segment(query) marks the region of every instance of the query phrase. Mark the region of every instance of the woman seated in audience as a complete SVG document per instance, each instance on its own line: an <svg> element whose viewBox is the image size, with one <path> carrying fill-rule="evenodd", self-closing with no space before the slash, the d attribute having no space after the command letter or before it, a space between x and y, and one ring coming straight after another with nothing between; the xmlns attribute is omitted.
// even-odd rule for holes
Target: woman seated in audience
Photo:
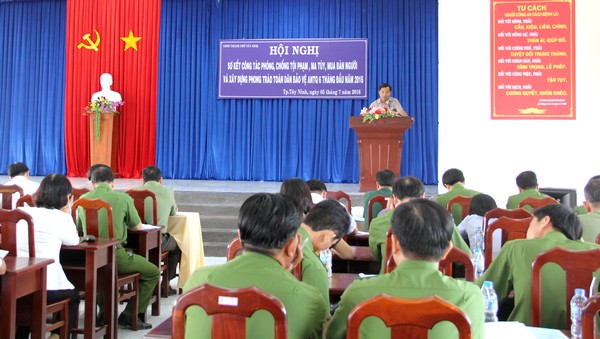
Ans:
<svg viewBox="0 0 600 339"><path fill-rule="evenodd" d="M33 197L36 207L22 207L21 210L27 213L32 217L34 230L35 250L36 257L54 259L54 263L47 267L47 302L51 303L70 297L69 308L69 333L78 316L79 302L79 293L67 278L60 263L60 250L62 245L77 245L79 241L78 232L70 214L70 206L73 202L71 182L63 175L57 174L50 174L44 178ZM28 247L27 225L21 221L17 230L17 240L18 256L25 257L29 256ZM27 338L29 334L29 328L20 327L17 334L17 338ZM58 337L58 331L52 334L51 338Z"/></svg>
<svg viewBox="0 0 600 339"><path fill-rule="evenodd" d="M463 239L469 244L472 250L473 248L478 246L474 242L474 235L477 230L482 230L484 215L489 211L497 207L495 200L490 196L486 194L478 194L473 196L470 202L469 214L457 227ZM490 224L497 220L493 218L488 222ZM483 246L483 243L478 245ZM484 239L480 240L484 242Z"/></svg>
<svg viewBox="0 0 600 339"><path fill-rule="evenodd" d="M280 193L289 196L294 199L301 208L305 216L313 206L313 204L310 189L304 180L297 178L290 178L283 182L280 189ZM337 243L332 246L331 250L341 258L344 259L352 259L354 255L351 248L344 239L340 239Z"/></svg>

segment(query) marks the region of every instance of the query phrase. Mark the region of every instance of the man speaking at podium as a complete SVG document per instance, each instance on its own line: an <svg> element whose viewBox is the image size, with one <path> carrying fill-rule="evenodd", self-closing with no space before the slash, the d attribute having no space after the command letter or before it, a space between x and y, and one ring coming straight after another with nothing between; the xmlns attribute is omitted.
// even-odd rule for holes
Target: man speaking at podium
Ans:
<svg viewBox="0 0 600 339"><path fill-rule="evenodd" d="M397 111L400 115L404 116L408 116L408 115L398 100L394 98L390 97L392 89L390 85L386 83L382 83L379 87L378 90L380 98L374 101L370 104L369 108L386 108L392 111Z"/></svg>

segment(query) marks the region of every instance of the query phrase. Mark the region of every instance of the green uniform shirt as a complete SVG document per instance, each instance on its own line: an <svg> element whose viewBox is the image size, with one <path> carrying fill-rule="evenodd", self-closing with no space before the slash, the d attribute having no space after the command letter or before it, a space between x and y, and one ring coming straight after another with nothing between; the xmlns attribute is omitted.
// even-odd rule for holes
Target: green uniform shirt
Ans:
<svg viewBox="0 0 600 339"><path fill-rule="evenodd" d="M447 209L448 202L454 197L459 196L471 197L475 195L480 194L480 192L470 189L466 189L462 184L458 183L452 186L451 190L446 193L438 195L435 200L438 204ZM454 221L455 225L459 225L462 220L462 209L459 204L454 204L451 211Z"/></svg>
<svg viewBox="0 0 600 339"><path fill-rule="evenodd" d="M600 209L598 209L586 214L579 215L579 219L582 225L583 232L582 236L582 240L586 242L596 243L596 238L600 232Z"/></svg>
<svg viewBox="0 0 600 339"><path fill-rule="evenodd" d="M574 208L573 211L575 214L580 215L588 213L588 212L584 205L579 205Z"/></svg>
<svg viewBox="0 0 600 339"><path fill-rule="evenodd" d="M350 313L359 303L383 293L393 296L405 298L421 298L436 295L462 309L468 316L471 321L472 338L477 339L483 338L484 332L483 298L480 290L474 283L456 280L439 272L437 263L425 261L410 260L401 262L395 270L391 273L372 278L354 281L343 294L340 302L330 322L327 332L327 338L336 339L346 338L347 320ZM361 323L360 332L360 338L390 338L390 332L379 318L368 317ZM434 327L429 334L429 339L442 338L457 338L458 334L453 324L442 322Z"/></svg>
<svg viewBox="0 0 600 339"><path fill-rule="evenodd" d="M480 287L485 280L492 281L500 302L508 297L509 293L514 289L514 300L515 306L507 321L518 321L530 326L531 320L530 310L531 306L531 267L535 257L539 254L555 247L559 247L570 250L587 250L600 248L599 245L570 240L560 232L554 230L541 238L531 239L520 239L507 242L502 248L498 256L482 276L476 281ZM542 271L542 318L541 327L562 329L566 328L565 279L565 273L558 265L545 264Z"/></svg>
<svg viewBox="0 0 600 339"><path fill-rule="evenodd" d="M517 209L520 202L526 198L532 197L535 198L543 198L548 197L547 195L539 192L535 188L531 188L522 191L518 194L510 196L507 202L507 209ZM525 209L531 212L533 209L529 206L524 206Z"/></svg>
<svg viewBox="0 0 600 339"><path fill-rule="evenodd" d="M139 225L141 221L136 209L132 198L125 193L114 191L109 184L101 183L96 185L94 190L83 195L80 197L91 199L101 199L108 203L112 208L114 235L117 238L121 239L122 244L126 244L127 240L127 228L131 228ZM85 212L81 207L77 217L77 228L85 230ZM99 225L107 225L106 213L103 208L98 214L99 221ZM99 231L101 237L108 238L108 230L101 228Z"/></svg>
<svg viewBox="0 0 600 339"><path fill-rule="evenodd" d="M393 210L384 215L374 219L372 221L369 233L369 246L372 254L375 261L381 261L381 267L380 274L383 274L385 270L386 247L387 237L387 232L391 226L391 219L393 214ZM466 253L471 256L471 252L469 247L461 236L456 226L454 226L452 237L453 246Z"/></svg>
<svg viewBox="0 0 600 339"><path fill-rule="evenodd" d="M167 231L168 217L176 214L177 210L177 205L175 200L174 191L169 187L164 186L155 181L149 181L144 184L133 189L138 190L148 190L152 192L156 195L158 209L157 213L158 221L153 220L153 210L152 201L149 197L145 201L145 220L149 222L150 224L164 226L163 233Z"/></svg>
<svg viewBox="0 0 600 339"><path fill-rule="evenodd" d="M222 265L200 268L193 273L183 288L184 292L205 283L224 288L239 288L254 286L279 299L285 307L288 321L288 338L293 339L321 338L323 323L328 311L321 295L315 288L297 280L291 273L287 271L275 260L268 256L248 251L244 251L242 255ZM200 307L190 307L186 313L186 338L211 338L210 320ZM265 311L257 311L247 322L247 338L273 338L274 323L271 316Z"/></svg>
<svg viewBox="0 0 600 339"><path fill-rule="evenodd" d="M320 292L328 308L329 306L329 279L327 270L315 252L312 241L309 239L303 247L302 272L302 281L316 288ZM301 226L298 231L302 236L303 240L309 237L307 232Z"/></svg>
<svg viewBox="0 0 600 339"><path fill-rule="evenodd" d="M366 192L364 196L364 210L363 214L364 220L364 225L365 229L369 230L369 213L368 208L370 199L378 195L382 195L383 196L388 197L392 196L392 190L389 188L380 188L379 190L375 191ZM376 203L373 207L373 212L375 218L382 209L382 206Z"/></svg>

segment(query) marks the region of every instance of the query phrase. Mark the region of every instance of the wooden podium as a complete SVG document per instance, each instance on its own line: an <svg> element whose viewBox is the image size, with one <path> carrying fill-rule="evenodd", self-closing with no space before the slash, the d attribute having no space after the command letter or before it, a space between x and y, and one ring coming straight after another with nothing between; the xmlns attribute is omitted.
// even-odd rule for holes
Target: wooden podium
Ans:
<svg viewBox="0 0 600 339"><path fill-rule="evenodd" d="M102 113L100 121L100 140L96 140L95 123L95 114L89 114L90 124L90 165L99 164L105 164L111 167L115 176L118 177L117 158L117 154L119 142L119 115L108 113Z"/></svg>
<svg viewBox="0 0 600 339"><path fill-rule="evenodd" d="M399 175L401 166L402 155L403 139L404 132L412 126L411 117L384 118L368 123L363 123L363 116L350 116L350 127L356 131L357 135L358 152L360 168L359 189L360 192L372 191L376 189L376 176L377 172L383 169L390 169Z"/></svg>

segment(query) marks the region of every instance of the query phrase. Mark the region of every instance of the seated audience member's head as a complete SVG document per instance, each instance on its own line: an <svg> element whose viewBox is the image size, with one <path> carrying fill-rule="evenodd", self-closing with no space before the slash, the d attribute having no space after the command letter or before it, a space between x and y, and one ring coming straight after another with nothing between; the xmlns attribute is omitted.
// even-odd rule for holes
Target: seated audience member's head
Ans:
<svg viewBox="0 0 600 339"><path fill-rule="evenodd" d="M162 181L162 173L160 169L158 167L154 166L148 166L142 170L142 176L144 183L151 181L153 181L161 183Z"/></svg>
<svg viewBox="0 0 600 339"><path fill-rule="evenodd" d="M315 235L310 237L312 238L315 251L320 251L329 248L337 243L344 235L348 233L350 224L350 217L346 209L338 202L334 200L324 200L313 206L313 207L306 216L304 223Z"/></svg>
<svg viewBox="0 0 600 339"><path fill-rule="evenodd" d="M425 194L425 190L424 185L417 177L408 176L397 179L393 185L393 196L397 199L402 202L410 200L416 198L424 198Z"/></svg>
<svg viewBox="0 0 600 339"><path fill-rule="evenodd" d="M451 241L454 225L452 217L445 208L432 201L424 199L414 199L410 201L402 204L395 209L391 221L392 233L392 251L395 261L398 263L404 260L425 260L438 262L444 255L451 245Z"/></svg>
<svg viewBox="0 0 600 339"><path fill-rule="evenodd" d="M87 173L87 177L90 182L92 181L92 173L97 169L103 167L110 167L104 164L95 164L90 166Z"/></svg>
<svg viewBox="0 0 600 339"><path fill-rule="evenodd" d="M494 199L490 196L486 194L477 194L471 198L470 204L469 215L485 216L485 212L486 213L493 209L497 208L497 205Z"/></svg>
<svg viewBox="0 0 600 339"><path fill-rule="evenodd" d="M525 171L521 173L516 177L516 183L519 189L519 191L523 191L527 189L538 189L538 183L536 174L532 171Z"/></svg>
<svg viewBox="0 0 600 339"><path fill-rule="evenodd" d="M558 231L564 234L568 239L575 240L580 240L582 235L582 227L578 217L570 208L559 204L551 204L539 208L533 211L533 218L529 226L527 233L527 239L541 238L548 233L554 231Z"/></svg>
<svg viewBox="0 0 600 339"><path fill-rule="evenodd" d="M302 179L298 178L290 178L283 182L280 188L280 193L289 196L296 201L302 210L304 214L308 213L313 204L310 190L307 184Z"/></svg>
<svg viewBox="0 0 600 339"><path fill-rule="evenodd" d="M301 210L297 204L291 197L281 194L258 193L248 198L241 206L238 219L238 231L244 250L266 254L278 259L283 267L288 267L295 256L299 241L297 233L302 221L303 215Z"/></svg>
<svg viewBox="0 0 600 339"><path fill-rule="evenodd" d="M595 210L600 209L600 178L596 179L591 179L586 185L584 189L584 194L585 198L584 205L587 211L590 212Z"/></svg>
<svg viewBox="0 0 600 339"><path fill-rule="evenodd" d="M8 173L7 173L9 177L13 178L17 176L24 176L28 178L29 176L29 169L27 165L25 163L21 162L15 162L8 166Z"/></svg>
<svg viewBox="0 0 600 339"><path fill-rule="evenodd" d="M72 200L72 186L67 177L61 174L48 174L42 181L33 197L35 202L36 207L40 208L55 209L64 209Z"/></svg>
<svg viewBox="0 0 600 339"><path fill-rule="evenodd" d="M396 180L396 176L393 171L392 171L388 169L385 169L378 172L377 172L376 176L376 180L378 188L384 187L388 187L391 188Z"/></svg>
<svg viewBox="0 0 600 339"><path fill-rule="evenodd" d="M107 166L100 166L92 172L91 179L92 183L95 185L102 183L113 184L114 182L114 176L113 172L111 168Z"/></svg>
<svg viewBox="0 0 600 339"><path fill-rule="evenodd" d="M311 193L315 193L323 195L327 192L327 188L324 182L320 180L316 179L310 179L305 182L308 186Z"/></svg>
<svg viewBox="0 0 600 339"><path fill-rule="evenodd" d="M456 168L451 168L444 172L443 176L442 177L442 181L443 185L447 188L451 188L453 186L458 183L463 184L464 184L465 180L464 176L462 171Z"/></svg>

